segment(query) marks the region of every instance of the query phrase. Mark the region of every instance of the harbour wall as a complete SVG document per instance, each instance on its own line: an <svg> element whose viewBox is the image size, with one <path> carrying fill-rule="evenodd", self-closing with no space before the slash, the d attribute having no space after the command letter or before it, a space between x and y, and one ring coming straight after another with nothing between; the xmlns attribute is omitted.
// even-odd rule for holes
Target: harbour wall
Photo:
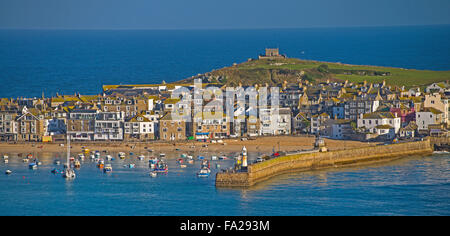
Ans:
<svg viewBox="0 0 450 236"><path fill-rule="evenodd" d="M277 175L292 172L330 168L383 162L400 158L405 156L416 155L430 155L434 151L429 139L422 141L376 146L351 149L334 151L298 154L279 157L262 162L249 165L247 172L219 172L216 176L216 187L248 187Z"/></svg>

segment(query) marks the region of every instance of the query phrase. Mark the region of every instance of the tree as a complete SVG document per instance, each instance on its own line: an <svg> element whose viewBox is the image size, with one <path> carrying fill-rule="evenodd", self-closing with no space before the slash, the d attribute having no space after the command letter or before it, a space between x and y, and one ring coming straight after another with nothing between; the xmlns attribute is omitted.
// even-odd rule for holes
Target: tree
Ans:
<svg viewBox="0 0 450 236"><path fill-rule="evenodd" d="M328 73L328 69L329 69L327 64L320 64L322 65L318 66L317 70L322 73Z"/></svg>

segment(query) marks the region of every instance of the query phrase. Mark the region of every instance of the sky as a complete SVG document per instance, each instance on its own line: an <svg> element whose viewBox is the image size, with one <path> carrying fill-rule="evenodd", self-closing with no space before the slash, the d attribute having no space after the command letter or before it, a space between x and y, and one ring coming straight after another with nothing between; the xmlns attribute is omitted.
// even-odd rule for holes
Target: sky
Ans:
<svg viewBox="0 0 450 236"><path fill-rule="evenodd" d="M341 27L419 25L450 24L450 0L302 0L134 0L0 0L0 29L235 29L258 28L294 28L317 27Z"/></svg>

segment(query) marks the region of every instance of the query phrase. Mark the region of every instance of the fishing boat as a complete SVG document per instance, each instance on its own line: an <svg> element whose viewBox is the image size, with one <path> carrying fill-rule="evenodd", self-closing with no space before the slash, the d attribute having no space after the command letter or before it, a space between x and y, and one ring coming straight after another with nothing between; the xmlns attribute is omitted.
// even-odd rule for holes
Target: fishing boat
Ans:
<svg viewBox="0 0 450 236"><path fill-rule="evenodd" d="M186 168L188 166L183 164L182 164L181 163L180 168Z"/></svg>
<svg viewBox="0 0 450 236"><path fill-rule="evenodd" d="M208 162L210 161L204 160L201 165L201 168L208 168L209 170L210 166L210 163Z"/></svg>
<svg viewBox="0 0 450 236"><path fill-rule="evenodd" d="M3 155L4 160L5 159L8 159L9 157L9 156L5 154L6 155Z"/></svg>
<svg viewBox="0 0 450 236"><path fill-rule="evenodd" d="M162 158L166 156L166 154L164 153L160 153L160 157Z"/></svg>
<svg viewBox="0 0 450 236"><path fill-rule="evenodd" d="M101 169L102 168L104 167L104 160L103 159L99 159L97 163L97 167Z"/></svg>
<svg viewBox="0 0 450 236"><path fill-rule="evenodd" d="M5 173L6 174L8 175L12 173L12 171L10 170L6 170Z"/></svg>
<svg viewBox="0 0 450 236"><path fill-rule="evenodd" d="M153 168L153 172L160 173L167 173L168 171L168 166L165 162L161 161L158 161L157 165L156 163L154 170Z"/></svg>
<svg viewBox="0 0 450 236"><path fill-rule="evenodd" d="M30 162L28 161L30 160L26 158L22 160L24 163Z"/></svg>
<svg viewBox="0 0 450 236"><path fill-rule="evenodd" d="M188 154L187 159L193 160L193 156L189 155Z"/></svg>
<svg viewBox="0 0 450 236"><path fill-rule="evenodd" d="M36 164L39 165L37 166L42 165L42 162L40 161L36 161Z"/></svg>
<svg viewBox="0 0 450 236"><path fill-rule="evenodd" d="M33 158L33 155L31 153L27 155L28 160L29 159Z"/></svg>
<svg viewBox="0 0 450 236"><path fill-rule="evenodd" d="M100 154L101 155L99 151L96 151L94 155L95 155L96 158L100 158Z"/></svg>
<svg viewBox="0 0 450 236"><path fill-rule="evenodd" d="M76 176L75 172L70 166L70 139L68 135L66 136L67 142L67 158L65 166L65 170L63 172L63 178L70 179L74 179Z"/></svg>
<svg viewBox="0 0 450 236"><path fill-rule="evenodd" d="M220 155L219 160L226 160L229 158L226 156L221 156Z"/></svg>
<svg viewBox="0 0 450 236"><path fill-rule="evenodd" d="M197 156L198 161L199 160L202 160L206 158L203 156Z"/></svg>
<svg viewBox="0 0 450 236"><path fill-rule="evenodd" d="M188 155L184 153L179 156L182 158L186 158L187 156Z"/></svg>
<svg viewBox="0 0 450 236"><path fill-rule="evenodd" d="M150 172L150 176L153 177L157 177L157 173L155 172Z"/></svg>
<svg viewBox="0 0 450 236"><path fill-rule="evenodd" d="M209 177L210 173L210 169L209 169L205 167L201 169L197 174L198 177Z"/></svg>
<svg viewBox="0 0 450 236"><path fill-rule="evenodd" d="M56 165L60 165L62 163L58 160L55 160L54 163Z"/></svg>
<svg viewBox="0 0 450 236"><path fill-rule="evenodd" d="M142 154L138 156L138 160L143 161L145 159L145 155Z"/></svg>
<svg viewBox="0 0 450 236"><path fill-rule="evenodd" d="M111 160L114 158L110 155L106 155L106 160L110 161Z"/></svg>
<svg viewBox="0 0 450 236"><path fill-rule="evenodd" d="M85 159L85 155L83 154L78 154L78 158L82 161Z"/></svg>
<svg viewBox="0 0 450 236"><path fill-rule="evenodd" d="M112 168L111 164L106 164L103 170L105 172L103 173L108 173L112 172Z"/></svg>
<svg viewBox="0 0 450 236"><path fill-rule="evenodd" d="M129 169L136 167L134 166L136 165L131 163L125 166L128 168L131 168Z"/></svg>
<svg viewBox="0 0 450 236"><path fill-rule="evenodd" d="M214 160L218 160L218 157L216 156L211 156L211 160L216 161Z"/></svg>
<svg viewBox="0 0 450 236"><path fill-rule="evenodd" d="M38 166L37 165L35 162L33 162L29 164L29 169L37 169Z"/></svg>
<svg viewBox="0 0 450 236"><path fill-rule="evenodd" d="M120 152L119 151L118 156L120 159L124 159L125 157L125 153L124 152Z"/></svg>
<svg viewBox="0 0 450 236"><path fill-rule="evenodd" d="M4 159L4 163L7 164L9 163L9 160L8 159Z"/></svg>
<svg viewBox="0 0 450 236"><path fill-rule="evenodd" d="M90 157L91 160L96 158L95 155L96 154L91 154Z"/></svg>
<svg viewBox="0 0 450 236"><path fill-rule="evenodd" d="M180 158L178 160L177 158L177 163L182 164L184 161L184 159Z"/></svg>

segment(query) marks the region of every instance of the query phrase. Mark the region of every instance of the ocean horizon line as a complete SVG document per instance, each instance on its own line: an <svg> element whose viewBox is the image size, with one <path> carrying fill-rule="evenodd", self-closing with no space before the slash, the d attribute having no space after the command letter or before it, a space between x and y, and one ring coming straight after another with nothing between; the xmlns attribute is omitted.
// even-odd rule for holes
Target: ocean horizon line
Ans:
<svg viewBox="0 0 450 236"><path fill-rule="evenodd" d="M247 30L285 30L308 29L346 29L369 28L393 28L416 27L441 27L450 26L450 24L425 24L421 25L371 25L349 26L311 26L289 27L253 27L231 28L226 27L222 28L209 28L205 27L193 28L56 28L58 27L52 28L1 28L0 26L0 31L7 31L11 30L18 31L210 31Z"/></svg>

